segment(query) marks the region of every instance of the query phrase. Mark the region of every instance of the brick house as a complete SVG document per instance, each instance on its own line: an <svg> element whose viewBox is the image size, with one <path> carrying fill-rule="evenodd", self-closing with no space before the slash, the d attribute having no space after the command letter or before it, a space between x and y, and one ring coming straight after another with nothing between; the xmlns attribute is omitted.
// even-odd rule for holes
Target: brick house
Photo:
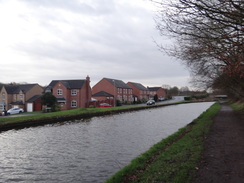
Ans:
<svg viewBox="0 0 244 183"><path fill-rule="evenodd" d="M167 97L166 96L166 93L164 89L161 87L147 87L150 92L150 98L153 98L156 94L158 97L158 99L163 98Z"/></svg>
<svg viewBox="0 0 244 183"><path fill-rule="evenodd" d="M57 101L62 110L66 110L80 108L84 108L89 107L89 103L91 100L91 94L90 79L88 75L85 80L54 80L49 84L45 90L45 92L51 92L57 99Z"/></svg>
<svg viewBox="0 0 244 183"><path fill-rule="evenodd" d="M132 88L126 84L121 80L106 78L102 78L97 84L92 87L92 93L94 97L94 98L98 99L100 98L96 98L97 93L101 92L105 92L115 97L114 99L118 100L122 102L132 102L133 100Z"/></svg>
<svg viewBox="0 0 244 183"><path fill-rule="evenodd" d="M143 100L148 100L149 98L150 92L149 94L149 89L144 86L141 84L140 83L128 82L127 85L131 87L133 92L134 101L136 102L140 100L140 101Z"/></svg>
<svg viewBox="0 0 244 183"><path fill-rule="evenodd" d="M27 106L27 101L36 95L42 95L43 91L43 88L38 84L25 84L23 85L4 85L0 91L0 104L2 104L4 105L6 110L7 110L14 107L20 107L24 109L26 112Z"/></svg>

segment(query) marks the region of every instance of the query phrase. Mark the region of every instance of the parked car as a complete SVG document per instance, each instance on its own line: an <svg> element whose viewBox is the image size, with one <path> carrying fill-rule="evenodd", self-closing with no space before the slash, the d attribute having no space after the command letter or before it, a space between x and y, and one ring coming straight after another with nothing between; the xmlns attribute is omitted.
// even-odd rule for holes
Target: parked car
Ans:
<svg viewBox="0 0 244 183"><path fill-rule="evenodd" d="M101 105L100 103L98 107L111 107L113 106L107 103L101 103Z"/></svg>
<svg viewBox="0 0 244 183"><path fill-rule="evenodd" d="M12 108L7 111L7 115L14 114L18 114L23 112L25 111L21 108Z"/></svg>
<svg viewBox="0 0 244 183"><path fill-rule="evenodd" d="M156 103L155 102L154 100L148 100L146 104L148 105L152 105Z"/></svg>
<svg viewBox="0 0 244 183"><path fill-rule="evenodd" d="M163 97L158 98L159 101L162 101L167 100Z"/></svg>

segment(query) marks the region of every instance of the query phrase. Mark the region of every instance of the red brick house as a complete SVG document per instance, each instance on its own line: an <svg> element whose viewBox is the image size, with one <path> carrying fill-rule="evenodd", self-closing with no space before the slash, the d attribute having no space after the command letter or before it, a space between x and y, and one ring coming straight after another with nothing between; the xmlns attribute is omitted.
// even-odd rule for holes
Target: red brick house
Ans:
<svg viewBox="0 0 244 183"><path fill-rule="evenodd" d="M84 108L89 107L89 104L91 100L91 94L90 79L88 75L85 80L53 80L48 86L45 90L45 92L51 92L57 99L57 101L62 110L66 110L80 108Z"/></svg>
<svg viewBox="0 0 244 183"><path fill-rule="evenodd" d="M140 100L140 101L143 100L148 100L149 98L150 92L149 94L149 89L144 86L141 84L140 83L128 82L127 85L131 87L133 92L134 101L136 102Z"/></svg>
<svg viewBox="0 0 244 183"><path fill-rule="evenodd" d="M150 92L150 98L153 98L156 94L158 97L158 99L163 98L167 97L166 96L166 93L164 89L161 87L147 87Z"/></svg>
<svg viewBox="0 0 244 183"><path fill-rule="evenodd" d="M92 90L93 98L100 100L99 99L96 94L100 92L104 93L104 92L113 96L115 96L114 100L118 100L122 102L131 102L133 101L133 97L132 88L126 84L121 80L106 78L104 78L97 83L97 84L92 87Z"/></svg>

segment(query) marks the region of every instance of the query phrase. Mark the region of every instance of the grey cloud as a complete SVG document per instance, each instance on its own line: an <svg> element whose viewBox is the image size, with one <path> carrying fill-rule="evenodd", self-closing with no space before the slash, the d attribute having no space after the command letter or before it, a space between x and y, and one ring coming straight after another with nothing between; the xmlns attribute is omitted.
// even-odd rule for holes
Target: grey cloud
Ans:
<svg viewBox="0 0 244 183"><path fill-rule="evenodd" d="M84 1L74 0L21 0L21 1L26 3L34 8L41 8L39 7L46 8L54 8L63 9L74 12L92 15L107 14L113 11L114 7L114 4L112 0L102 0L90 2L85 0Z"/></svg>
<svg viewBox="0 0 244 183"><path fill-rule="evenodd" d="M128 4L116 3L120 1L104 0L94 0L92 4L88 1L68 0L20 0L34 10L29 15L24 12L20 15L27 21L31 18L36 20L38 25L55 38L47 42L38 37L27 43L17 43L13 48L29 56L33 61L35 67L42 68L45 73L45 82L48 78L53 79L60 79L81 77L88 74L95 80L99 80L103 77L108 77L120 79L127 81L133 81L134 78L137 81L162 79L163 85L163 78L179 76L184 77L189 74L176 62L171 62L169 58L158 51L157 47L153 42L153 38L160 39L157 32L154 29L154 21L151 13L139 7L128 6ZM59 72L54 73L54 69L47 66L50 60L55 62L57 68ZM67 32L62 30L57 24L64 24L71 29ZM67 18L59 10L71 13L73 17Z"/></svg>

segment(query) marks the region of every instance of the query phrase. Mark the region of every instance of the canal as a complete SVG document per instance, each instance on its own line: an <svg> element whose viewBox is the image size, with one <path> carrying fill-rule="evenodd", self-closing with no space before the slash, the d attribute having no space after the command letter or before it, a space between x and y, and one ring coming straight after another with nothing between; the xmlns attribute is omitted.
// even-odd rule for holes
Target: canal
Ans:
<svg viewBox="0 0 244 183"><path fill-rule="evenodd" d="M134 158L147 150L154 144L175 132L180 128L185 126L213 104L210 102L206 103L198 103L184 104L125 113L82 120L68 121L52 125L48 125L17 130L12 130L0 133L0 182L23 182L27 183L32 182L58 183L63 182L99 183L103 182L110 176L129 163Z"/></svg>

